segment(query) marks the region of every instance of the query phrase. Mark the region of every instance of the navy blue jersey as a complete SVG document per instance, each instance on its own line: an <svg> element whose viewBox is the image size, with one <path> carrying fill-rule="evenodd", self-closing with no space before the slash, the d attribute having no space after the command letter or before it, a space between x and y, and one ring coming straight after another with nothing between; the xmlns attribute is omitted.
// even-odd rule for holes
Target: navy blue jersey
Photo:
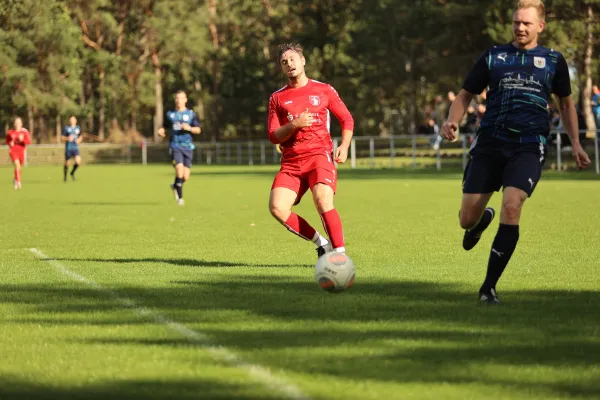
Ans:
<svg viewBox="0 0 600 400"><path fill-rule="evenodd" d="M76 150L78 149L78 145L76 141L79 137L81 134L81 130L79 126L77 125L73 127L69 125L68 125L63 129L62 134L63 137L72 138L72 141L67 141L66 144L66 150Z"/></svg>
<svg viewBox="0 0 600 400"><path fill-rule="evenodd" d="M186 123L193 127L200 127L199 121L194 111L188 109L181 111L171 111L167 112L164 121L163 127L170 130L170 148L187 149L194 149L193 138L191 132L180 129L182 124Z"/></svg>
<svg viewBox="0 0 600 400"><path fill-rule="evenodd" d="M508 142L545 142L550 130L548 101L552 93L560 97L568 97L571 93L568 65L560 52L539 46L529 50L520 50L511 44L494 47L485 52L474 66L463 84L463 89L472 94L479 94L487 87L486 111L481 122L478 134L479 138L493 137Z"/></svg>

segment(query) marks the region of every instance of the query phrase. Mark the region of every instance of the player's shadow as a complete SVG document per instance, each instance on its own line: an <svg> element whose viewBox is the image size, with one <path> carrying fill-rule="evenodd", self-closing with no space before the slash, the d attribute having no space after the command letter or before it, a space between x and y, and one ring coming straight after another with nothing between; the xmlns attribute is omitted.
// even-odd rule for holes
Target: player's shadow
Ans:
<svg viewBox="0 0 600 400"><path fill-rule="evenodd" d="M265 268L283 268L300 267L311 268L315 265L307 264L254 264L242 262L237 263L233 262L214 260L206 260L186 258L161 258L148 257L144 258L52 258L57 261L79 262L90 263L88 262L99 263L128 264L141 264L145 263L154 264L169 264L177 266L190 267L242 267Z"/></svg>

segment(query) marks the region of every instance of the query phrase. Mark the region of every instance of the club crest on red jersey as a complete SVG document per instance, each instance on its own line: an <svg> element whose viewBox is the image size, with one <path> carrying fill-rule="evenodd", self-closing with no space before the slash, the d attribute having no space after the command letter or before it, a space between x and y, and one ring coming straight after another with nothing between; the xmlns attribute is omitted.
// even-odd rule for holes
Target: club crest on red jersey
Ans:
<svg viewBox="0 0 600 400"><path fill-rule="evenodd" d="M314 106L318 106L320 104L320 100L319 96L314 95L310 95L312 96L309 96L309 103Z"/></svg>

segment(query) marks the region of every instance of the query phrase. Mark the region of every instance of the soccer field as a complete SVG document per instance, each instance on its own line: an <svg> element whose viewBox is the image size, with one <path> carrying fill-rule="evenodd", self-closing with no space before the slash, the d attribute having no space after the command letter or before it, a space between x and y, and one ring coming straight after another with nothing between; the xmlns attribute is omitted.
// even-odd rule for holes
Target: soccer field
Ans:
<svg viewBox="0 0 600 400"><path fill-rule="evenodd" d="M276 167L195 167L191 181L184 188L186 207L177 207L168 186L174 171L167 166L83 166L76 182L63 183L61 166L25 168L22 191L11 191L12 170L1 168L3 212L0 269L0 398L57 399L228 399L529 399L600 399L600 181L591 174L546 175L524 208L519 245L498 287L502 305L482 308L476 301L498 220L486 231L479 245L469 253L461 250L462 231L457 223L461 178L460 173L407 172L383 170L341 171L336 205L343 220L348 252L357 265L356 285L340 295L323 292L313 280L314 246L289 233L270 216L266 202ZM308 196L296 210L322 232L321 222ZM500 196L493 197L492 206L499 210Z"/></svg>

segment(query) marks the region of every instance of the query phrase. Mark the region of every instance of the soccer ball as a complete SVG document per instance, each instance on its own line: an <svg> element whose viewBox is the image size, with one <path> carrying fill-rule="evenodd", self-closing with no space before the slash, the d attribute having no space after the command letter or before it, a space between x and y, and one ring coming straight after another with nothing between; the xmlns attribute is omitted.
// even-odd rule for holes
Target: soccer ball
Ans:
<svg viewBox="0 0 600 400"><path fill-rule="evenodd" d="M329 252L320 257L317 262L315 268L315 279L321 288L329 292L341 292L353 285L355 280L355 267L351 258L344 253L339 252Z"/></svg>

